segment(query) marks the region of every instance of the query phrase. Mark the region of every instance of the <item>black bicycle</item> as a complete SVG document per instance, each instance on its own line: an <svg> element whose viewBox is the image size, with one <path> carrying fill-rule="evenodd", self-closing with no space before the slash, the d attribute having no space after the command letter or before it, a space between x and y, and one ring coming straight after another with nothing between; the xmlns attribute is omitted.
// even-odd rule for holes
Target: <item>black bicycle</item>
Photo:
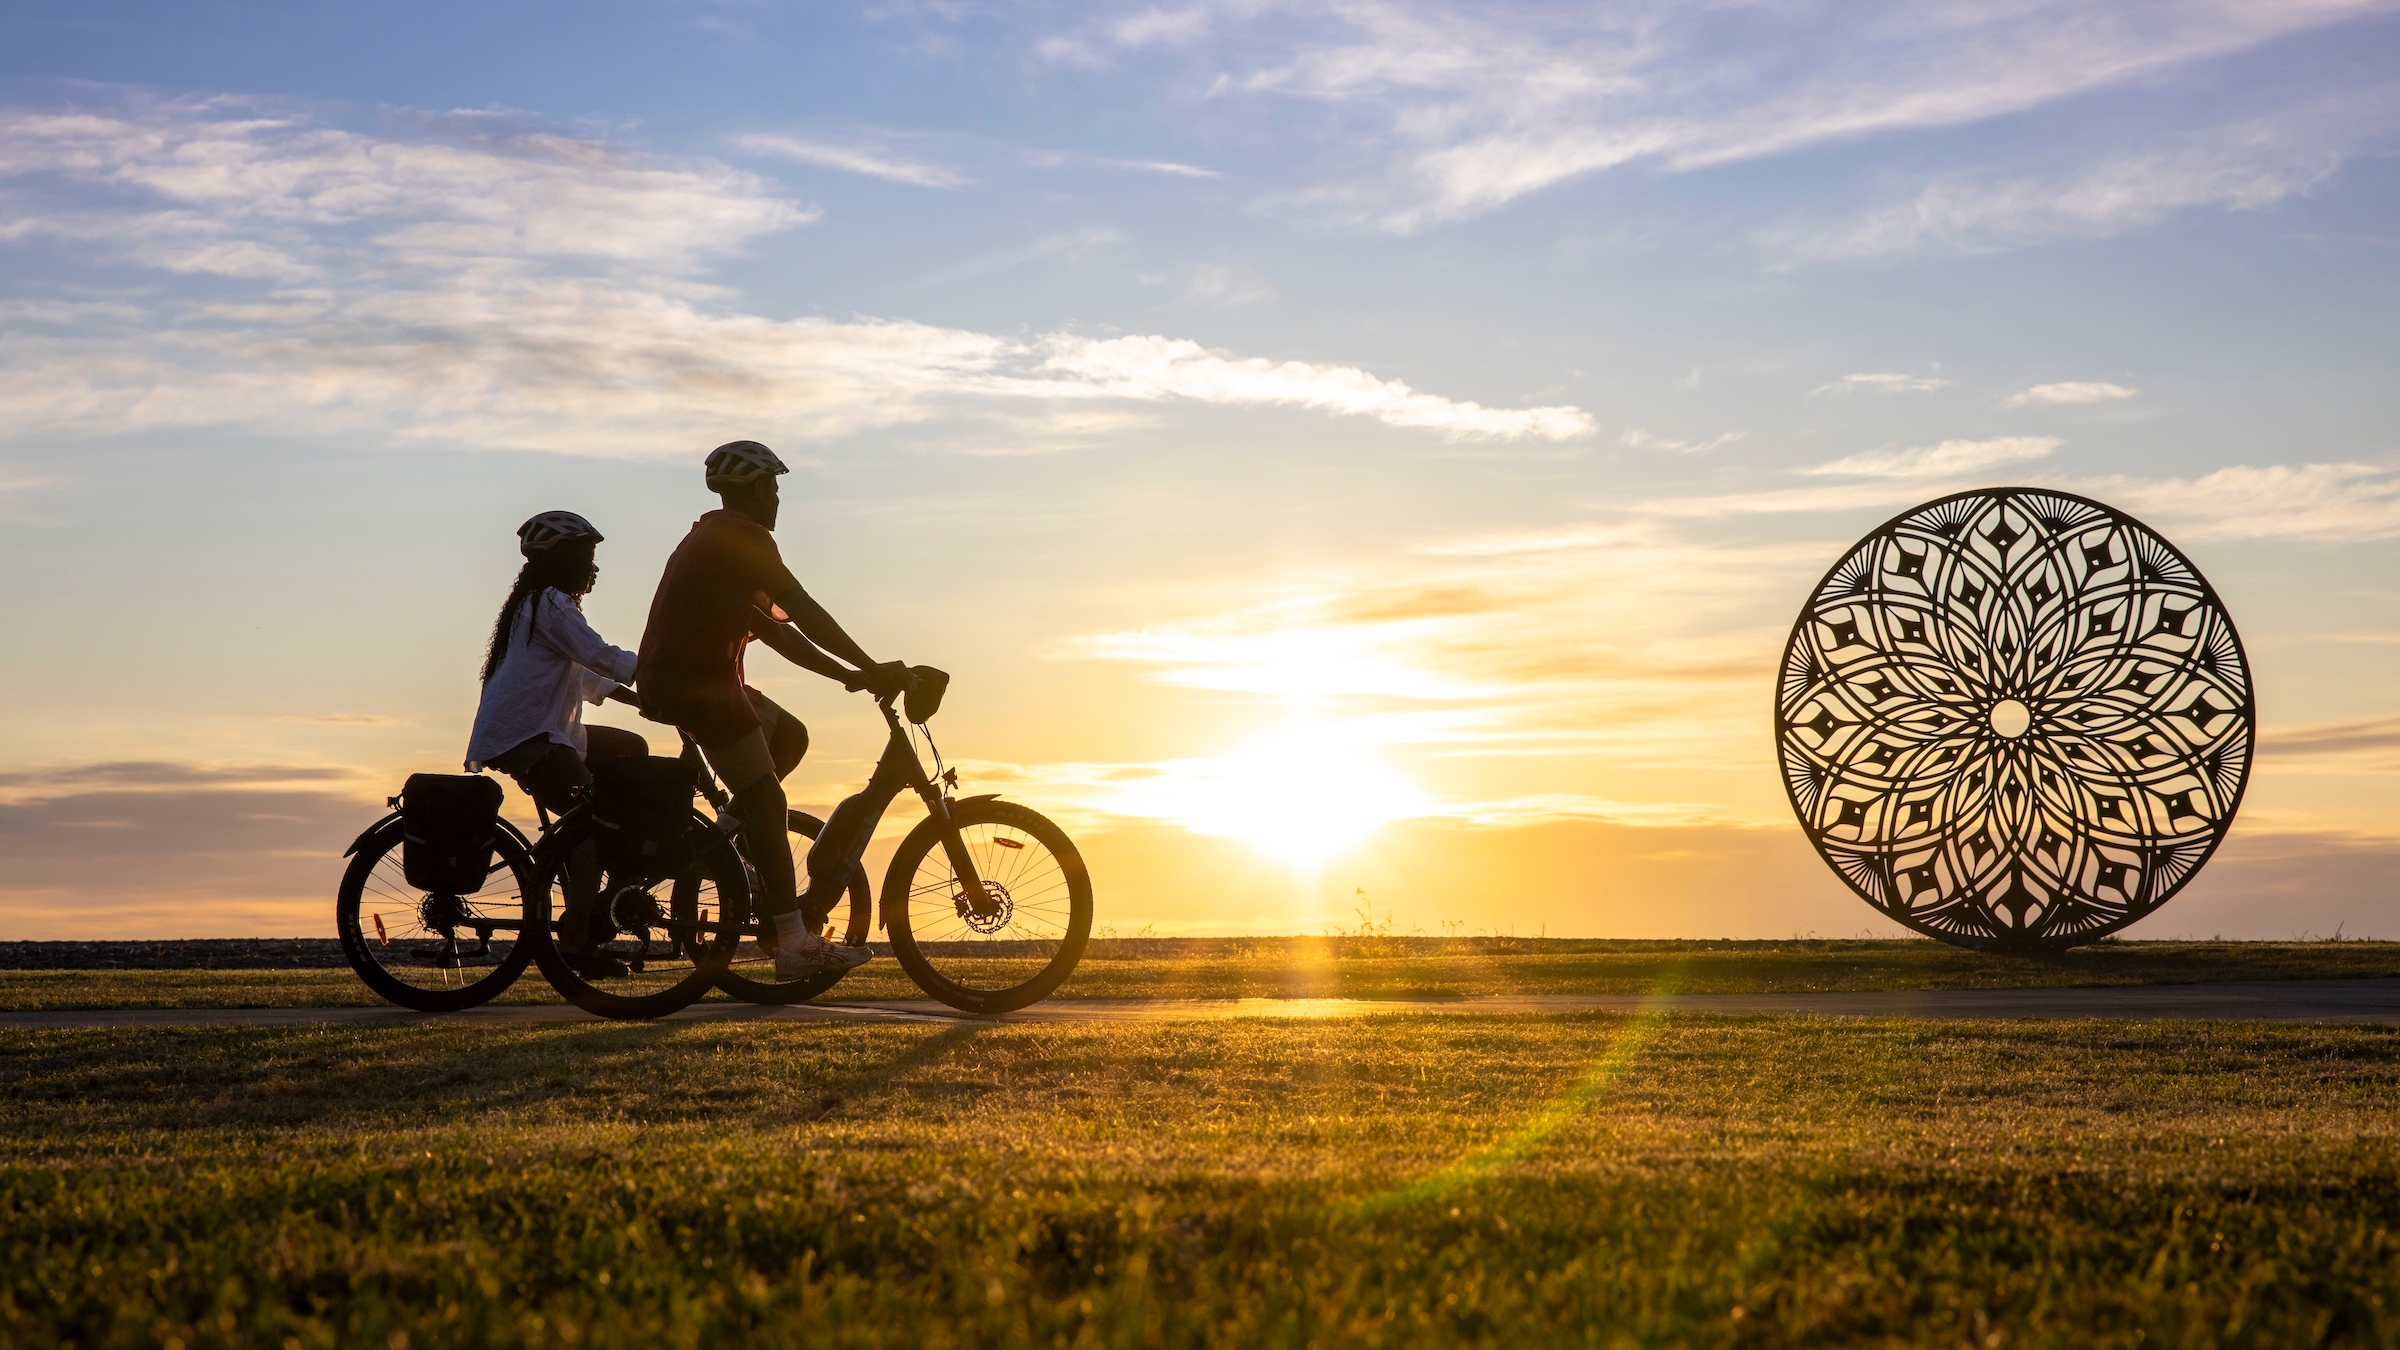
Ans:
<svg viewBox="0 0 2400 1350"><path fill-rule="evenodd" d="M350 858L337 897L337 930L347 959L366 985L386 1001L421 1012L450 1012L477 1006L500 994L516 981L533 955L531 945L518 940L525 924L525 897L533 891L535 846L513 824L500 819L493 857L481 887L467 894L427 891L409 884L402 861L403 823L397 796L387 803L396 809L358 836L343 855Z"/></svg>
<svg viewBox="0 0 2400 1350"><path fill-rule="evenodd" d="M818 997L841 981L839 970L782 982L774 976L774 927L750 911L753 888L730 801L687 736L681 753L713 815L694 808L686 825L687 855L672 868L609 872L585 925L589 949L571 956L559 944L557 895L567 859L597 832L590 802L543 822L538 843L502 819L483 887L471 894L428 893L407 883L401 857L402 821L396 810L354 840L337 904L337 927L352 966L375 993L398 1005L430 1013L470 1009L503 993L533 961L561 994L586 1011L613 1018L653 1018L679 1010L717 987L746 1002L789 1005ZM1082 858L1062 829L1035 811L990 795L955 798L956 772L944 768L929 729L922 731L936 771L927 775L912 738L940 701L912 696L909 722L894 708L898 694L877 700L891 735L868 786L838 806L829 822L793 809L788 830L811 841L807 870L834 917L828 936L852 946L867 946L880 926L901 966L926 993L960 1010L991 1014L1025 1007L1055 991L1079 962L1093 919L1092 885ZM903 838L886 872L880 921L861 858L885 812L903 789L916 791L929 814Z"/></svg>
<svg viewBox="0 0 2400 1350"><path fill-rule="evenodd" d="M939 708L942 685L923 681L919 671L907 692L905 721L892 694L875 700L888 728L887 746L865 788L837 806L815 837L806 862L812 900L850 903L845 942L864 944L869 898L861 859L885 813L903 791L914 791L928 813L901 840L884 874L879 920L891 953L922 991L963 1012L994 1013L1021 1009L1053 993L1072 973L1086 947L1093 919L1093 887L1084 860L1064 831L1045 816L992 794L956 797L957 772L946 768L927 724ZM739 961L720 984L734 996L761 1002L793 1002L823 992L839 975L780 984L744 970ZM761 963L772 961L772 938L761 923L757 944ZM921 734L934 767L929 775L914 743Z"/></svg>
<svg viewBox="0 0 2400 1350"><path fill-rule="evenodd" d="M527 923L527 897L536 892L536 844L507 819L499 819L493 857L481 888L464 894L429 891L409 884L403 864L403 819L395 797L392 812L363 831L343 854L350 859L337 895L337 928L346 958L365 984L386 1001L421 1012L452 1012L478 1006L505 992L535 958L535 943L520 940ZM601 981L601 993L631 998L636 1009L669 962L652 963L641 923L656 886L628 882L610 888L610 952L641 961L645 968L632 982ZM711 850L672 882L667 903L670 912L698 915L720 908L713 891L725 862ZM799 1002L835 984L838 974L778 985L740 979L756 958L736 954L728 973L728 991L763 1002ZM871 894L862 868L848 889L847 941L863 943L872 924ZM791 831L813 842L824 822L795 809L787 820ZM721 814L728 800L702 767L700 791ZM557 824L537 806L544 839ZM711 831L728 832L732 825L701 816Z"/></svg>
<svg viewBox="0 0 2400 1350"><path fill-rule="evenodd" d="M794 811L788 824L814 840L807 858L812 898L849 909L834 939L856 946L869 943L875 908L861 859L884 813L903 790L914 790L928 813L901 841L886 872L879 919L892 955L925 993L963 1011L990 1013L1020 1009L1054 992L1079 962L1093 921L1092 885L1084 861L1063 830L1035 811L990 795L955 798L956 773L943 767L929 730L922 731L936 768L928 775L912 738L938 707L939 694L911 695L910 720L902 721L895 693L876 699L889 731L887 747L865 789L840 804L825 823ZM751 911L749 878L735 842L740 825L723 790L701 766L695 776L715 816L693 811L694 857L671 878L610 879L603 893L592 959L571 960L557 943L552 903L564 858L595 831L588 804L562 816L537 845L525 912L535 958L548 979L574 1004L604 1016L645 1019L681 1009L714 987L752 1003L787 1004L815 998L838 983L844 972L819 972L790 982L775 979L773 925ZM699 755L687 738L683 755L697 766Z"/></svg>

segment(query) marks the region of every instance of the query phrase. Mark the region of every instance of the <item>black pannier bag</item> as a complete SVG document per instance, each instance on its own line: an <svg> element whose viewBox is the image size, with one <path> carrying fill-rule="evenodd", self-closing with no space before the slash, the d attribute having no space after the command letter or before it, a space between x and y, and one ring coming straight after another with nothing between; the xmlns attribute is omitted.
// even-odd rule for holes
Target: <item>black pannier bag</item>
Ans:
<svg viewBox="0 0 2400 1350"><path fill-rule="evenodd" d="M693 855L693 798L696 792L696 767L680 757L630 756L606 760L593 766L592 812L600 864L619 878L661 879L679 874Z"/></svg>
<svg viewBox="0 0 2400 1350"><path fill-rule="evenodd" d="M399 798L403 837L403 871L409 886L437 894L472 895L482 890L491 867L498 831L503 791L498 781L478 775L419 774L408 777Z"/></svg>

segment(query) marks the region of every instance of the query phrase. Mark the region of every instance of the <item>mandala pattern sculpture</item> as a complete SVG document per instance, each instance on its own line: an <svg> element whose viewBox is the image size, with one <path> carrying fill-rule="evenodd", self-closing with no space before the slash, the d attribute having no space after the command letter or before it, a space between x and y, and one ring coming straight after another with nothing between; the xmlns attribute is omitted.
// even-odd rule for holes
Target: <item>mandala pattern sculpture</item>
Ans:
<svg viewBox="0 0 2400 1350"><path fill-rule="evenodd" d="M1781 664L1776 713L1781 768L1799 822L1825 860L1864 900L1905 925L1941 940L1976 948L2053 949L2095 940L2157 909L2195 875L2230 827L2247 782L2255 706L2247 662L2236 631L2212 589L2186 557L2150 529L2103 504L2062 493L2006 487L1959 494L1913 509L1870 534L1828 573L1798 618Z"/></svg>

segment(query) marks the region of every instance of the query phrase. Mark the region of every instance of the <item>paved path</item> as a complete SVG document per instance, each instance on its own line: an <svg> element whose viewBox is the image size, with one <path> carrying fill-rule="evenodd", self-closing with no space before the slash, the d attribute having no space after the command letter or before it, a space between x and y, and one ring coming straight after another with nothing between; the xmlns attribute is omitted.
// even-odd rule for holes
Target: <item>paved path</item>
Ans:
<svg viewBox="0 0 2400 1350"><path fill-rule="evenodd" d="M1894 991L1818 993L1533 995L1462 999L1059 1000L993 1019L971 1018L928 1000L828 1003L775 1008L716 1002L695 1006L669 1020L1061 1023L1080 1024L1264 1018L1324 1019L1379 1015L1496 1015L1595 1011L1978 1019L2173 1019L2400 1024L2400 978L2085 988ZM384 1007L0 1012L0 1028L40 1029L179 1026L278 1026L418 1024L439 1021L474 1025L597 1024L597 1020L564 1004L489 1006L459 1014L425 1015Z"/></svg>

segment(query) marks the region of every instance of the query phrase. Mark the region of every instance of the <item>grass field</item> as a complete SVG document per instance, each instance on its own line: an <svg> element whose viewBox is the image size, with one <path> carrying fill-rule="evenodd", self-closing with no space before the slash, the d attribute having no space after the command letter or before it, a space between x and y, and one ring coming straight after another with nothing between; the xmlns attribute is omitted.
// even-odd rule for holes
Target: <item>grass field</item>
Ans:
<svg viewBox="0 0 2400 1350"><path fill-rule="evenodd" d="M2381 1344L2400 1336L2400 1034L2387 1029L2197 1024L1851 1022L1595 1015L1065 1026L723 1024L0 1032L0 1340L10 1344L430 1347L442 1345L1275 1346L1913 1344L1952 1346Z"/></svg>
<svg viewBox="0 0 2400 1350"><path fill-rule="evenodd" d="M1686 992L2092 986L2243 980L2400 976L2400 944L2372 942L2262 943L2143 942L2101 944L2051 956L2000 956L1969 952L1928 941L1622 942L1521 939L1264 938L1227 940L1097 940L1059 998L1440 997L1517 994L1648 992L1671 975ZM0 970L0 1009L339 1006L377 1002L346 968L283 970ZM887 956L867 965L841 985L835 998L877 999L921 996ZM503 1000L542 1002L556 997L532 971Z"/></svg>

